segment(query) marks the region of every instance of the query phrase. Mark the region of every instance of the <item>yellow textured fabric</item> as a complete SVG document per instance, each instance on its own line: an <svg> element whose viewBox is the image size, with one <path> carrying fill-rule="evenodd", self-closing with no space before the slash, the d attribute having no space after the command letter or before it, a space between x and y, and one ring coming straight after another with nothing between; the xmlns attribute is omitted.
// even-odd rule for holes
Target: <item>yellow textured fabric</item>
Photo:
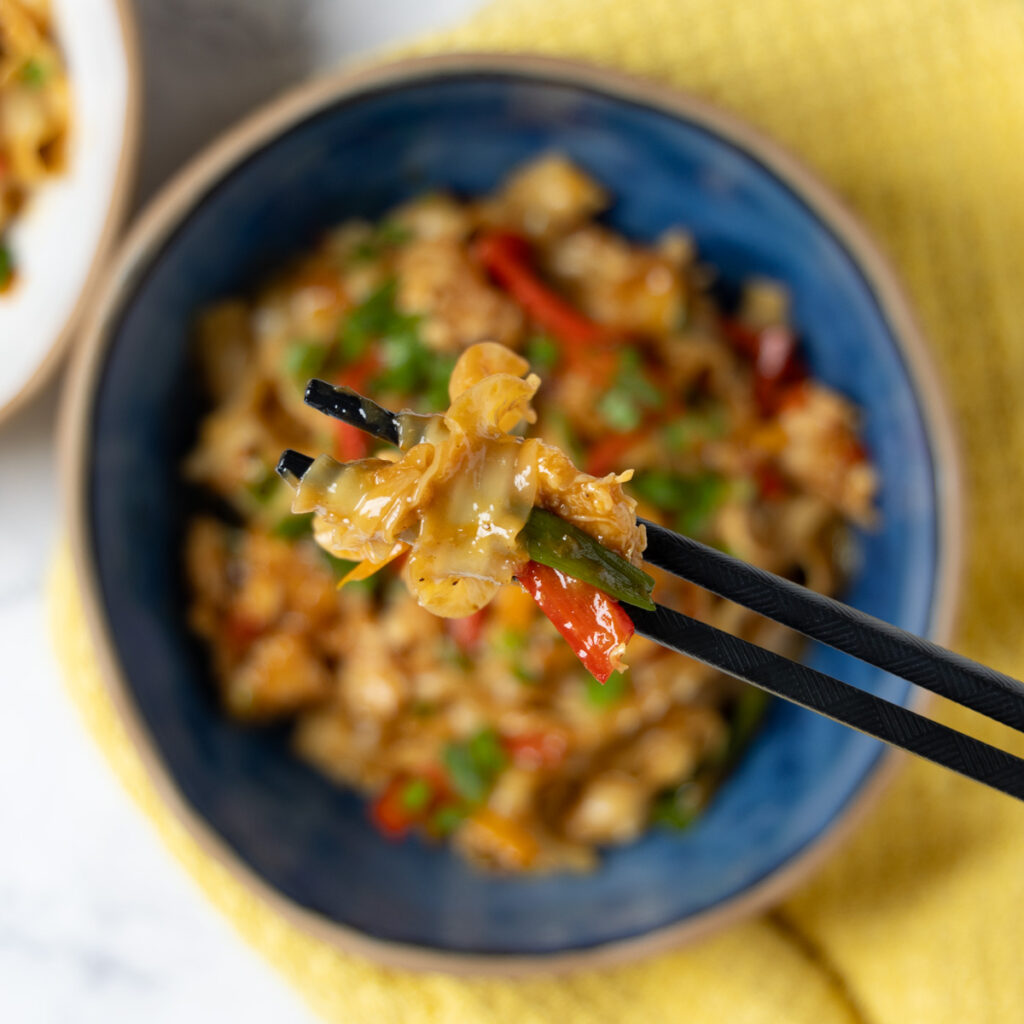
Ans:
<svg viewBox="0 0 1024 1024"><path fill-rule="evenodd" d="M419 52L446 49L539 50L589 59L659 78L733 109L795 150L843 195L887 247L911 292L946 379L964 442L972 518L959 649L1018 676L1024 675L1024 651L1016 617L1024 602L1024 546L1016 536L1024 516L1024 488L1015 477L1024 459L1024 411L1016 405L1024 377L1024 283L1018 270L1024 217L1024 4L1017 0L586 0L500 0L464 25L416 45ZM377 968L337 953L283 921L205 857L156 797L98 677L69 558L62 549L53 576L54 631L73 694L98 740L132 793L203 889L325 1018L348 1024L426 1024L645 1021L930 1024L1024 1021L1024 870L1024 807L919 761L908 765L852 842L778 911L689 949L604 973L518 983L411 975ZM1006 731L944 706L940 718L1007 743Z"/></svg>

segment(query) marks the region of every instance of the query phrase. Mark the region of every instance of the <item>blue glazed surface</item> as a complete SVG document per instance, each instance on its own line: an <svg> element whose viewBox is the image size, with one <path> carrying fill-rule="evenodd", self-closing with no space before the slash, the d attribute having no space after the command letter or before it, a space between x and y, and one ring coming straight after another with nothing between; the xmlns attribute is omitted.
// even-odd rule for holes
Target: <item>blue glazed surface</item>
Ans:
<svg viewBox="0 0 1024 1024"><path fill-rule="evenodd" d="M911 381L877 301L847 252L797 196L750 156L695 124L586 89L497 73L399 87L336 105L297 126L243 163L209 191L136 280L115 329L96 395L89 476L90 529L109 625L133 696L168 768L187 801L260 877L299 904L374 936L443 950L526 954L585 948L671 925L735 898L782 866L830 826L869 777L882 750L876 742L788 705L776 705L750 752L697 826L683 836L656 831L632 846L611 851L593 876L511 880L482 877L443 848L385 842L371 829L361 800L325 781L290 755L283 732L243 730L216 710L202 652L186 632L177 549L184 501L175 468L193 436L196 400L185 351L194 312L209 301L253 285L263 274L315 240L323 228L354 214L374 216L395 202L436 185L476 194L489 190L510 167L548 149L567 153L603 182L618 200L607 220L628 235L647 239L676 223L694 232L702 257L733 282L758 273L787 283L814 372L864 407L866 439L882 473L881 530L859 539L863 567L847 595L851 603L918 633L929 631L936 569L937 517L933 458ZM807 653L814 666L903 703L907 684L817 647Z"/></svg>

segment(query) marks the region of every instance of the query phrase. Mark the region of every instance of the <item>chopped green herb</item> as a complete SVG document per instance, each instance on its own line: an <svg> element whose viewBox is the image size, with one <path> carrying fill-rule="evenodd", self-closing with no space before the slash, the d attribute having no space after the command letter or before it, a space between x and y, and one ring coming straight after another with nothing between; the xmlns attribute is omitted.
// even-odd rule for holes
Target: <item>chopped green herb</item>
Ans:
<svg viewBox="0 0 1024 1024"><path fill-rule="evenodd" d="M731 717L729 737L725 754L726 763L730 763L742 752L754 735L761 723L771 699L767 693L751 685L746 685L738 698Z"/></svg>
<svg viewBox="0 0 1024 1024"><path fill-rule="evenodd" d="M487 781L474 764L468 749L464 744L449 744L444 753L443 760L453 786L458 794L473 803L481 803L488 793Z"/></svg>
<svg viewBox="0 0 1024 1024"><path fill-rule="evenodd" d="M512 666L512 672L516 679L522 683L529 685L534 685L539 681L540 677L536 671L532 670L522 663L517 663Z"/></svg>
<svg viewBox="0 0 1024 1024"><path fill-rule="evenodd" d="M466 809L456 805L449 805L440 808L432 816L429 823L430 831L439 836L444 837L452 833L465 819L467 815Z"/></svg>
<svg viewBox="0 0 1024 1024"><path fill-rule="evenodd" d="M715 405L707 409L692 412L670 422L664 427L664 439L669 449L675 453L685 453L702 443L722 437L726 432L728 425L726 416L721 406Z"/></svg>
<svg viewBox="0 0 1024 1024"><path fill-rule="evenodd" d="M655 798L651 808L650 822L682 831L692 825L699 814L704 801L703 788L691 781L682 784L674 789L661 794Z"/></svg>
<svg viewBox="0 0 1024 1024"><path fill-rule="evenodd" d="M530 337L527 341L525 347L525 356L530 364L532 369L542 374L550 372L557 365L561 352L559 343L548 334L538 334Z"/></svg>
<svg viewBox="0 0 1024 1024"><path fill-rule="evenodd" d="M443 760L452 784L458 794L472 804L481 803L486 797L496 778L507 762L507 757L494 730L485 728L466 741L448 744L444 751Z"/></svg>
<svg viewBox="0 0 1024 1024"><path fill-rule="evenodd" d="M442 637L440 649L442 657L446 663L456 668L466 671L473 667L473 660L451 636Z"/></svg>
<svg viewBox="0 0 1024 1024"><path fill-rule="evenodd" d="M482 771L489 772L495 775L503 769L507 762L507 756L494 729L484 729L474 735L469 742L469 750L474 762Z"/></svg>
<svg viewBox="0 0 1024 1024"><path fill-rule="evenodd" d="M406 226L394 220L385 220L368 236L355 245L350 254L353 262L360 263L371 262L383 255L387 249L395 248L410 240L413 236L413 232Z"/></svg>
<svg viewBox="0 0 1024 1024"><path fill-rule="evenodd" d="M285 371L291 379L304 386L309 379L316 376L322 368L326 360L327 352L323 344L313 341L297 341L290 344L286 349L284 355L284 363Z"/></svg>
<svg viewBox="0 0 1024 1024"><path fill-rule="evenodd" d="M588 703L595 708L607 709L613 706L621 701L631 687L631 683L628 673L615 670L603 685L591 675L587 677L585 691Z"/></svg>
<svg viewBox="0 0 1024 1024"><path fill-rule="evenodd" d="M711 517L728 495L728 484L724 477L711 472L683 475L661 470L646 470L638 473L630 486L637 497L674 516L674 527L684 534L694 535L703 533L708 527Z"/></svg>
<svg viewBox="0 0 1024 1024"><path fill-rule="evenodd" d="M313 512L304 514L290 514L279 520L271 530L272 535L287 540L295 540L310 535L312 527Z"/></svg>
<svg viewBox="0 0 1024 1024"><path fill-rule="evenodd" d="M20 72L20 78L22 82L34 87L38 87L45 83L49 76L49 72L45 64L37 58L32 58L25 63Z"/></svg>
<svg viewBox="0 0 1024 1024"><path fill-rule="evenodd" d="M399 797L402 806L406 811L416 812L424 810L428 805L433 797L434 793L433 787L427 779L421 778L416 778L407 783L400 792Z"/></svg>
<svg viewBox="0 0 1024 1024"><path fill-rule="evenodd" d="M602 395L597 404L597 410L604 421L611 429L624 433L636 429L642 421L642 410L631 396L616 387Z"/></svg>
<svg viewBox="0 0 1024 1024"><path fill-rule="evenodd" d="M586 451L570 422L569 418L563 411L556 409L548 412L549 422L553 425L554 431L553 442L559 447L568 452L576 465L582 465L586 459Z"/></svg>
<svg viewBox="0 0 1024 1024"><path fill-rule="evenodd" d="M364 355L373 341L379 339L384 346L385 361L389 356L388 346L390 342L390 358L402 361L409 348L419 344L417 331L418 317L402 314L395 308L397 285L394 279L390 279L380 286L366 299L349 313L340 326L337 341L338 355L345 366L357 361Z"/></svg>
<svg viewBox="0 0 1024 1024"><path fill-rule="evenodd" d="M449 406L449 395L448 384L457 359L455 355L437 355L427 361L426 366L427 381L424 394L428 411L442 411Z"/></svg>
<svg viewBox="0 0 1024 1024"><path fill-rule="evenodd" d="M0 291L8 286L13 276L13 260L9 249L4 243L0 242Z"/></svg>
<svg viewBox="0 0 1024 1024"><path fill-rule="evenodd" d="M504 628L495 640L495 647L502 653L510 655L517 655L524 651L528 643L528 638L526 632L520 629Z"/></svg>
<svg viewBox="0 0 1024 1024"><path fill-rule="evenodd" d="M635 429L639 426L647 412L661 408L664 403L664 397L660 390L652 383L644 372L642 355L637 349L627 348L621 353L614 384L597 402L597 411L608 426L616 431L625 432Z"/></svg>
<svg viewBox="0 0 1024 1024"><path fill-rule="evenodd" d="M267 466L263 465L255 472L251 476L245 485L246 492L260 505L267 505L275 495L281 482L275 473L270 470Z"/></svg>

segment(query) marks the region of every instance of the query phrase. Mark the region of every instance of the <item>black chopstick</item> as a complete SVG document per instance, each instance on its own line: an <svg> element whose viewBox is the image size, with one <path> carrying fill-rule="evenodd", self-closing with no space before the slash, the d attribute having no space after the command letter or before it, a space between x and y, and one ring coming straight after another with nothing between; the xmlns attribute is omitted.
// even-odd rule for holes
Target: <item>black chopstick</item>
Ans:
<svg viewBox="0 0 1024 1024"><path fill-rule="evenodd" d="M644 552L645 561L831 647L905 679L1018 730L1024 730L1024 683L847 605L642 519L649 540Z"/></svg>
<svg viewBox="0 0 1024 1024"><path fill-rule="evenodd" d="M642 519L648 533L646 561L815 639L1024 732L1024 684L871 616ZM626 608L641 635L776 695L1009 794L1024 799L1024 760L839 680L660 605L653 612L634 607ZM394 414L349 389L313 379L304 395L308 405L397 445L399 437L398 421ZM290 449L283 454L277 471L287 478L300 479L313 460Z"/></svg>
<svg viewBox="0 0 1024 1024"><path fill-rule="evenodd" d="M766 691L1020 799L1024 799L1024 760L835 678L661 605L654 612L624 606L639 634Z"/></svg>
<svg viewBox="0 0 1024 1024"><path fill-rule="evenodd" d="M400 440L398 418L391 412L350 388L331 384L320 379L313 379L308 382L304 395L304 403L320 412L347 423L397 446Z"/></svg>

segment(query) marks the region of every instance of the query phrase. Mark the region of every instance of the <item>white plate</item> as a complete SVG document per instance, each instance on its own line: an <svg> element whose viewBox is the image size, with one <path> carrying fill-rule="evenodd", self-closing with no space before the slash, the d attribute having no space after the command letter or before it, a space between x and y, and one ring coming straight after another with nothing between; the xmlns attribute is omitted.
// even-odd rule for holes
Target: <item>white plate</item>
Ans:
<svg viewBox="0 0 1024 1024"><path fill-rule="evenodd" d="M29 397L59 364L75 320L125 211L135 159L138 88L134 33L125 0L53 0L58 41L69 68L72 104L69 158L65 173L43 184L11 228L10 241L19 276L14 289L0 296L0 419Z"/></svg>

